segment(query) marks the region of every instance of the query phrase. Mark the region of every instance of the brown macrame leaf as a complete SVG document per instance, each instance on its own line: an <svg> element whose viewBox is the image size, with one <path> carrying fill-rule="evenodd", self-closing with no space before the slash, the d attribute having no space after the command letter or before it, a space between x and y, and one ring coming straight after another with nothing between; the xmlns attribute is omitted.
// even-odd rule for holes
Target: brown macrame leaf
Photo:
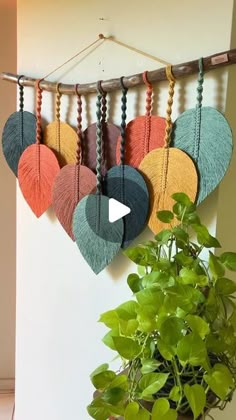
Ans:
<svg viewBox="0 0 236 420"><path fill-rule="evenodd" d="M148 153L154 149L164 146L164 142L166 123L165 118L157 116L139 116L127 124L126 131L125 164L138 168L140 163L147 153ZM117 163L119 163L120 155L120 147L121 137L119 137L117 143L116 153L116 157Z"/></svg>
<svg viewBox="0 0 236 420"><path fill-rule="evenodd" d="M47 146L39 144L35 144L26 148L19 161L18 170L18 177L21 190L25 199L37 217L40 217L48 208L51 204L52 200L52 187L56 176L59 172L60 168L55 155Z"/></svg>
<svg viewBox="0 0 236 420"><path fill-rule="evenodd" d="M80 200L85 196L91 194L96 188L96 176L90 169L82 165L65 165L60 171L56 177L53 188L52 199L53 208L58 219L61 224L70 237L74 240L74 236L72 230L72 219L75 208Z"/></svg>
<svg viewBox="0 0 236 420"><path fill-rule="evenodd" d="M44 130L43 139L43 143L53 150L56 156L61 167L65 166L67 164L72 164L76 163L77 136L77 134L74 129L67 124L62 122L54 121L46 126Z"/></svg>
<svg viewBox="0 0 236 420"><path fill-rule="evenodd" d="M105 176L106 171L115 165L116 165L116 146L118 137L120 133L120 129L113 124L109 123L105 123L102 130L103 152L103 157L102 172ZM82 147L83 155L83 164L89 168L94 171L96 170L96 122L87 127L88 128L84 131Z"/></svg>
<svg viewBox="0 0 236 420"><path fill-rule="evenodd" d="M148 223L151 230L156 233L169 226L157 219L156 211L165 210L171 210L174 203L174 200L170 197L177 192L183 192L187 194L194 203L197 194L198 184L198 178L197 171L193 162L189 156L181 150L174 148L161 148L152 151L143 159L139 167L139 168L145 179L149 190L150 202L150 213ZM173 220L172 225L180 223L176 220Z"/></svg>

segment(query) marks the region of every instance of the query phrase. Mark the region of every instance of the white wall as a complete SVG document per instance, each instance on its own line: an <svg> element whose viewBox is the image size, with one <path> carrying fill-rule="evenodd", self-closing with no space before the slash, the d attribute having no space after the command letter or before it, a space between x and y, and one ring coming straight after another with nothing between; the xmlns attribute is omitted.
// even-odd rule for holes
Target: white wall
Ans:
<svg viewBox="0 0 236 420"><path fill-rule="evenodd" d="M16 186L15 177L9 169L2 154L2 149L0 146L0 242L0 390L14 387L15 353L15 294L16 272ZM0 71L7 70L16 71L16 0L0 0ZM16 105L15 95L16 91L16 87L1 82L0 87L0 137L1 139L3 125L10 114L15 111Z"/></svg>
<svg viewBox="0 0 236 420"><path fill-rule="evenodd" d="M89 380L89 373L99 364L113 358L113 354L100 341L105 329L96 322L100 313L116 305L130 296L126 283L126 276L134 268L122 255L118 256L112 264L98 276L94 275L81 256L77 248L66 235L50 210L37 221L18 190L17 201L18 224L17 229L17 325L16 384L16 420L84 420L89 418L85 407L90 401L93 390ZM233 0L216 1L212 0L200 0L196 2L171 0L167 2L150 0L133 2L104 0L98 1L52 1L18 0L18 72L32 76L41 77L95 39L99 33L113 35L120 40L173 63L181 62L227 49L230 45ZM62 74L68 83L86 82L126 75L156 68L157 63L107 41L84 59L70 72L60 72L50 78L56 81ZM227 70L218 70L206 76L204 96L204 104L214 106L223 111L225 107L227 78ZM196 80L193 76L177 84L173 118L185 109L195 105L196 89ZM204 220L214 234L216 226L217 191L201 205L201 212ZM129 93L129 120L145 110L144 89L136 89ZM75 105L63 97L62 115L70 124L75 125ZM156 87L159 115L165 115L167 88L165 83ZM43 115L45 122L53 119L52 95L44 93L43 98ZM110 112L115 123L120 122L120 106L118 97L113 96ZM84 126L95 119L94 96L90 97ZM33 110L33 93L30 87L27 91L26 109ZM216 94L220 88L221 95Z"/></svg>

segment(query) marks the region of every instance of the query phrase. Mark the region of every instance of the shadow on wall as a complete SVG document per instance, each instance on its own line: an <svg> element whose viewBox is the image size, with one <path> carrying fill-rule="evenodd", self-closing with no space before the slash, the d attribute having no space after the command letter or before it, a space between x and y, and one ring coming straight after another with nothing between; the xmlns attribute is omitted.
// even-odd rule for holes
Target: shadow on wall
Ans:
<svg viewBox="0 0 236 420"><path fill-rule="evenodd" d="M0 369L0 388L10 387L14 387L15 366L14 368L15 350L15 287L16 277L15 273L16 269L16 184L15 177L7 165L3 156L1 146L0 149L0 194L1 198L0 215L0 229L1 233L0 248L0 336L1 346ZM0 0L0 36L1 42L0 65L0 71L6 70L14 73L16 70L16 0ZM16 105L16 85L2 82L0 84L0 96L1 100L0 113L0 137L1 139L3 126L11 113L15 111ZM1 379L5 379L2 387Z"/></svg>

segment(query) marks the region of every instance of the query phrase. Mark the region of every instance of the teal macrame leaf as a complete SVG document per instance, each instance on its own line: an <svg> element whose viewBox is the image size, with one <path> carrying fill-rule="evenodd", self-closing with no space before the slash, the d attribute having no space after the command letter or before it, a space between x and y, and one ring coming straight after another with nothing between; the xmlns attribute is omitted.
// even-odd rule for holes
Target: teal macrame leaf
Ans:
<svg viewBox="0 0 236 420"><path fill-rule="evenodd" d="M113 223L109 223L108 214L109 198L101 195L88 195L81 200L74 211L73 220L73 233L78 247L82 255L94 272L97 274L103 270L112 260L119 251L120 249L123 237L123 220L120 219Z"/></svg>
<svg viewBox="0 0 236 420"><path fill-rule="evenodd" d="M195 161L199 174L199 188L197 202L199 204L216 188L224 176L231 160L233 148L232 133L231 129L224 115L212 107L202 107L200 112L199 129L199 136L196 136L197 125L196 118L197 109L191 109L186 111L178 117L173 126L172 135L172 145L187 153Z"/></svg>
<svg viewBox="0 0 236 420"><path fill-rule="evenodd" d="M35 143L36 129L36 120L35 116L31 113L27 111L18 111L11 114L6 123L3 130L2 141L2 145L3 153L7 162L9 166L16 176L18 172L18 166L19 160L24 150L30 145Z"/></svg>
<svg viewBox="0 0 236 420"><path fill-rule="evenodd" d="M149 195L147 187L143 177L135 168L127 165L121 165L112 167L107 173L104 182L104 194L111 198L113 198L127 206L131 209L131 212L123 218L124 224L124 234L122 246L125 249L141 232L145 226L149 209Z"/></svg>

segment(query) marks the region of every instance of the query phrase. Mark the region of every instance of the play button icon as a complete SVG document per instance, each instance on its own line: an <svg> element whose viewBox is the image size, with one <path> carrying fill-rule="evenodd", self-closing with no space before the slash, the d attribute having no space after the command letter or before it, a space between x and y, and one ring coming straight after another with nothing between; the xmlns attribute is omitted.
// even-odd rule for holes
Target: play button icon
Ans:
<svg viewBox="0 0 236 420"><path fill-rule="evenodd" d="M122 218L131 212L131 209L127 206L125 205L113 198L110 198L109 201L109 207L108 212L109 222L112 223L113 223Z"/></svg>

